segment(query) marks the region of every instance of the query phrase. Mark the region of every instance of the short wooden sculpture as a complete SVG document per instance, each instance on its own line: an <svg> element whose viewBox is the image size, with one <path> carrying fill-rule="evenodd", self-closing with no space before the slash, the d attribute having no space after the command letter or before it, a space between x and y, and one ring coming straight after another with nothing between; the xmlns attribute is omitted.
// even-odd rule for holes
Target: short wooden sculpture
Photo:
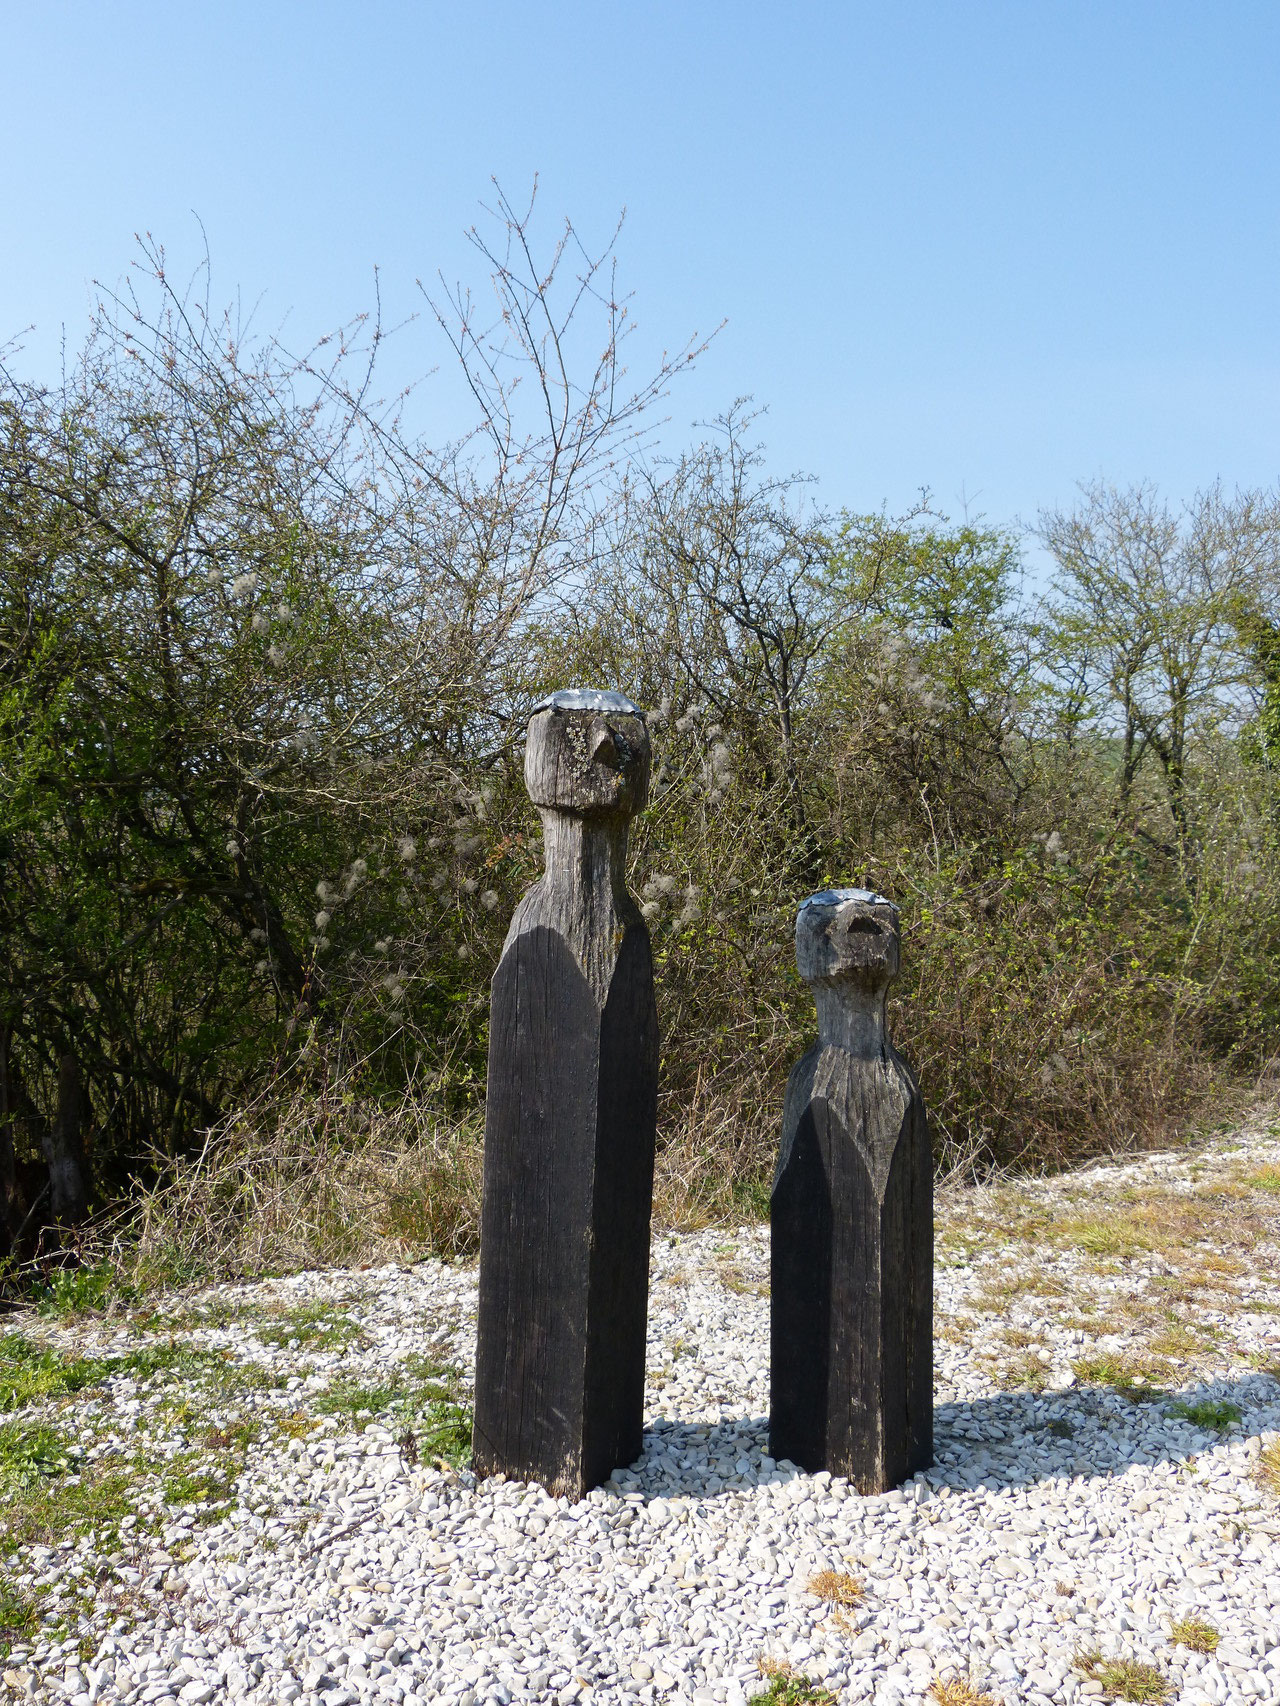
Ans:
<svg viewBox="0 0 1280 1706"><path fill-rule="evenodd" d="M925 1109L913 1075L887 1039L886 992L900 970L900 939L896 906L868 890L846 889L817 893L802 904L796 921L796 961L816 1000L820 1040L795 1067L788 1082L781 1149L772 1190L771 1452L806 1469L848 1476L864 1494L885 1491L932 1463L932 1161Z"/></svg>
<svg viewBox="0 0 1280 1706"><path fill-rule="evenodd" d="M578 1497L641 1453L649 1242L658 1070L658 1038L648 931L624 881L628 821L646 802L651 748L642 712L619 694L571 690L555 694L536 709L528 727L525 782L543 821L545 874L517 907L493 981L486 1115L473 1457L477 1473L537 1480L554 1493Z"/></svg>

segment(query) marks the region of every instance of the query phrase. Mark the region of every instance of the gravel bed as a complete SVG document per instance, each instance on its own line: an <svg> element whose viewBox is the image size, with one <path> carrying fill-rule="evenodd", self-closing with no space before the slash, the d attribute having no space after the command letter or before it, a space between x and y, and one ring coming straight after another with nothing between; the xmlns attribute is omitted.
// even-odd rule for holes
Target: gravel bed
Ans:
<svg viewBox="0 0 1280 1706"><path fill-rule="evenodd" d="M110 1358L147 1343L222 1355L224 1369L256 1371L245 1392L226 1398L192 1385L194 1416L181 1410L182 1371L111 1379L0 1421L52 1420L79 1435L79 1464L187 1462L200 1431L246 1411L273 1423L242 1457L229 1506L172 1503L101 1538L56 1538L0 1562L10 1591L72 1597L68 1633L19 1639L2 1677L14 1698L100 1702L502 1703L678 1702L738 1706L764 1689L759 1660L785 1661L844 1702L923 1702L936 1678L966 1677L997 1701L1042 1706L1105 1697L1079 1660L1088 1651L1154 1665L1181 1703L1280 1701L1280 1502L1259 1471L1280 1430L1280 1269L1273 1222L1243 1258L1219 1304L1197 1312L1214 1345L1180 1360L1175 1387L1156 1397L1081 1381L1071 1366L1087 1353L1145 1354L1121 1307L1168 1270L1158 1250L1112 1265L1049 1239L972 1246L942 1236L937 1281L937 1466L896 1492L864 1499L839 1480L768 1458L768 1230L758 1227L657 1236L652 1261L647 1427L643 1459L579 1503L434 1465L391 1420L312 1415L333 1382L394 1382L410 1357L457 1364L464 1396L473 1359L475 1270L432 1262L207 1289L165 1301L157 1317L16 1325L62 1352ZM1202 1202L1206 1182L1280 1165L1276 1136L1259 1129L1201 1148L943 1200L939 1233L1010 1199L1059 1219L1085 1203L1129 1202L1151 1188ZM332 1344L263 1330L304 1305L329 1306L352 1333ZM852 1575L864 1590L858 1603L836 1608L809 1588L823 1569ZM1221 1639L1210 1654L1171 1642L1171 1625L1184 1616L1210 1623ZM1210 1399L1234 1406L1241 1418L1215 1429L1176 1412ZM1015 1390L998 1371L1013 1332L1031 1371Z"/></svg>

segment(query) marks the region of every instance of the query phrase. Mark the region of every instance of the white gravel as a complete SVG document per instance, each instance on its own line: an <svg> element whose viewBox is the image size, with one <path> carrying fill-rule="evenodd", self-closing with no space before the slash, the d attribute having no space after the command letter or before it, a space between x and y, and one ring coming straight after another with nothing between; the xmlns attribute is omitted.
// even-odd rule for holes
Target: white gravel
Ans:
<svg viewBox="0 0 1280 1706"><path fill-rule="evenodd" d="M1160 1260L1099 1274L1079 1254L1017 1243L938 1270L937 1420L937 1466L899 1491L867 1500L827 1475L805 1475L768 1458L768 1231L758 1227L657 1238L653 1253L645 1456L580 1503L407 1461L388 1427L343 1433L337 1426L251 1448L234 1510L203 1527L194 1508L169 1507L158 1526L102 1556L85 1537L1 1561L9 1586L23 1592L99 1578L95 1607L74 1637L16 1646L3 1677L14 1696L88 1703L185 1701L456 1703L675 1701L735 1706L763 1690L758 1659L785 1660L847 1702L921 1702L934 1678L964 1675L1002 1701L1049 1706L1103 1696L1075 1662L1088 1649L1156 1665L1181 1703L1280 1701L1280 1501L1258 1481L1258 1454L1280 1431L1280 1382L1262 1366L1280 1362L1277 1246L1256 1244L1219 1350L1185 1367L1176 1399L1228 1399L1243 1419L1222 1436L1171 1415L1170 1404L1077 1385L1069 1364L1085 1350L1125 1347L1124 1321L1104 1318L1087 1344L1071 1304L1142 1287ZM180 1330L182 1340L276 1369L283 1384L252 1402L303 1409L331 1378L384 1379L410 1353L452 1359L471 1377L475 1270L429 1263L206 1289L180 1307L274 1308L330 1299L365 1330L360 1344L317 1348L260 1343L251 1318ZM172 1455L190 1444L192 1423L173 1419L174 1385L122 1380L44 1413L81 1428L86 1453ZM1280 1163L1276 1139L1257 1131L1211 1151L1163 1156L1021 1187L1025 1200L1062 1206L1093 1190L1190 1189L1209 1169ZM1032 1323L1047 1388L1001 1391L989 1365L1019 1321ZM138 1343L137 1325L108 1320L70 1329L23 1321L22 1331L100 1355ZM1070 1298L1023 1295L1005 1312L983 1311L978 1294L1027 1264L1068 1284ZM849 1571L866 1589L861 1605L839 1614L807 1590L815 1571ZM1222 1644L1209 1656L1170 1643L1171 1621L1192 1613L1216 1627ZM942 1220L984 1200L974 1192L943 1207Z"/></svg>

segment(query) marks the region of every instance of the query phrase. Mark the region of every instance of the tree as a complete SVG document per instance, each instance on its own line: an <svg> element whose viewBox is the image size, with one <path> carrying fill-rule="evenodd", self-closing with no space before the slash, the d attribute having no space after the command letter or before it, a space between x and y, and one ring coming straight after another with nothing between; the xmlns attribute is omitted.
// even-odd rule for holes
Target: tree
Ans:
<svg viewBox="0 0 1280 1706"><path fill-rule="evenodd" d="M846 617L824 661L821 693L837 742L864 795L873 795L897 821L922 819L929 833L963 841L996 833L1005 820L1016 815L1032 774L1028 711L1033 698L1027 625L1017 599L1022 560L1016 539L1003 530L975 523L954 524L923 501L908 516L843 515L831 554L826 585Z"/></svg>
<svg viewBox="0 0 1280 1706"><path fill-rule="evenodd" d="M1124 490L1098 483L1082 488L1083 503L1073 512L1047 511L1040 516L1039 535L1057 562L1055 619L1062 652L1076 659L1092 690L1095 721L1101 729L1119 728L1119 808L1130 810L1135 780L1148 752L1157 759L1178 852L1194 866L1194 824L1186 786L1192 734L1238 712L1245 673L1231 618L1238 598L1261 575L1273 576L1280 559L1280 506L1273 495L1246 492L1227 498L1218 484L1199 494L1175 514L1150 485Z"/></svg>
<svg viewBox="0 0 1280 1706"><path fill-rule="evenodd" d="M567 223L548 257L533 246L532 206L518 214L499 191L496 242L474 235L496 292L492 323L480 322L465 291L438 310L479 407L475 427L441 449L410 440L371 389L383 333L377 318L357 321L297 358L209 308L206 263L189 289L173 285L161 250L145 246L137 285L102 300L85 352L59 389L42 389L0 366L0 930L6 964L0 1014L5 1064L0 1136L37 1155L57 1114L59 1078L76 1086L101 1176L174 1151L281 1062L328 1038L402 1076L425 1048L447 1058L456 1026L482 1023L467 937L493 931L474 870L492 825L489 778L509 760L522 634L564 574L588 560L606 515L624 501L623 467L643 439L648 410L693 351L687 348L631 389L618 355L628 319L612 278L611 249L589 256ZM595 344L584 374L569 355L589 335Z"/></svg>
<svg viewBox="0 0 1280 1706"><path fill-rule="evenodd" d="M797 481L763 477L760 451L744 440L751 421L740 403L714 423L714 435L663 478L644 478L628 545L628 568L666 651L678 666L684 695L694 695L746 741L765 778L776 778L787 803L797 867L813 871L820 862L806 814L798 724L812 663L842 617L821 595L820 572L828 547L824 519L798 501Z"/></svg>

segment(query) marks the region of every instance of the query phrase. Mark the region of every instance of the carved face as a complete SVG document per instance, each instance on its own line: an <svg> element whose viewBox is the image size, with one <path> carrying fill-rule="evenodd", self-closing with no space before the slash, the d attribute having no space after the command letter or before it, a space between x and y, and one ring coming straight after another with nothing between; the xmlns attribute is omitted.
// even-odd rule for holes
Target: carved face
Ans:
<svg viewBox="0 0 1280 1706"><path fill-rule="evenodd" d="M797 965L805 982L850 980L874 985L894 981L900 971L900 935L897 908L884 897L861 891L832 891L812 897L801 906L796 923Z"/></svg>
<svg viewBox="0 0 1280 1706"><path fill-rule="evenodd" d="M644 719L637 711L566 708L553 703L535 712L529 723L525 758L525 782L534 805L589 815L634 815L647 803L651 745Z"/></svg>

